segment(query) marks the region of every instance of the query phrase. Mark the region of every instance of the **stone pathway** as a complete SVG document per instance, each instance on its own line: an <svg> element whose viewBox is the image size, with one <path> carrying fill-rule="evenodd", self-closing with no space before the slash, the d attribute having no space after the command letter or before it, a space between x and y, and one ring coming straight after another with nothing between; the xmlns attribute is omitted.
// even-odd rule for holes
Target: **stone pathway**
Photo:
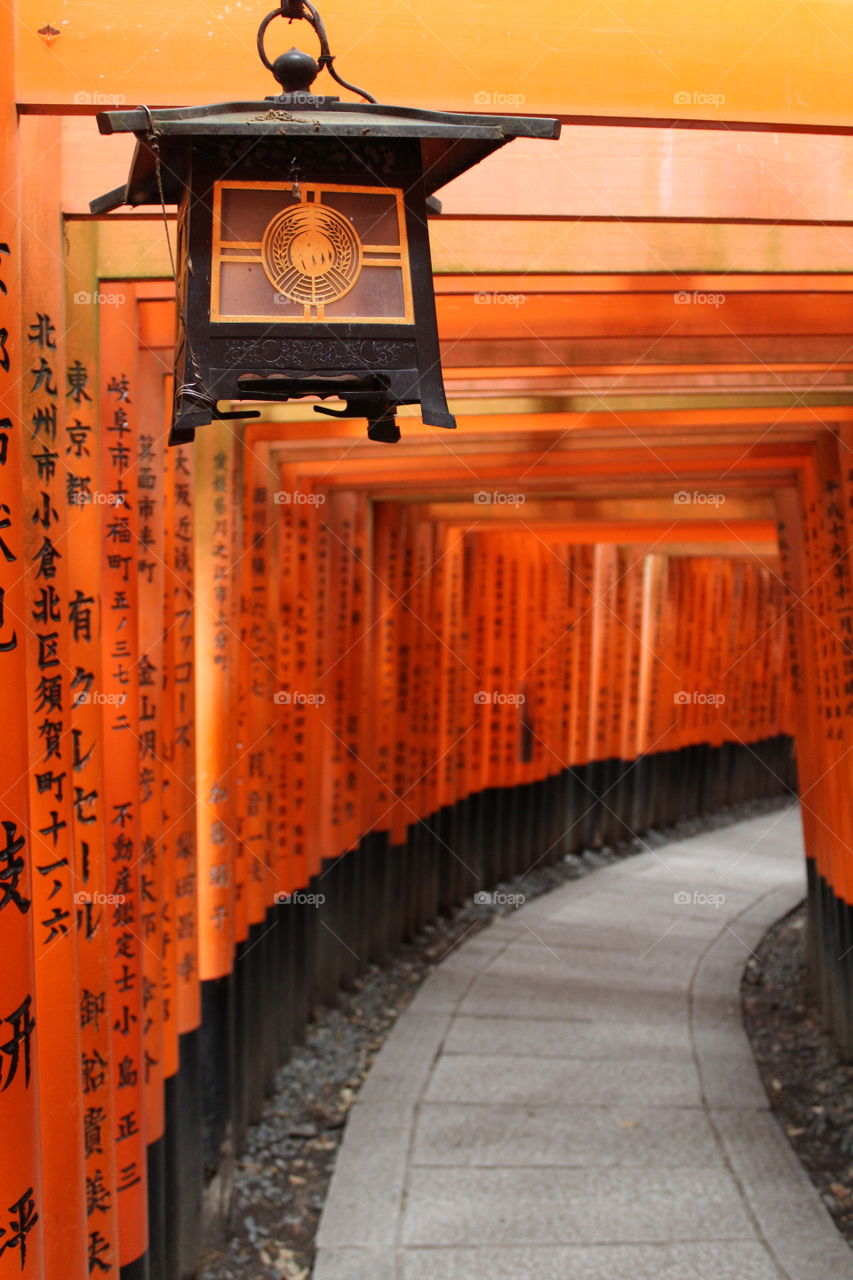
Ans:
<svg viewBox="0 0 853 1280"><path fill-rule="evenodd" d="M769 925L793 907L804 894L804 863L798 811L793 807L665 846L611 866L543 897L460 945L426 982L384 1045L351 1113L320 1227L314 1280L853 1280L853 1258L770 1112L741 1022L739 986L745 959Z"/></svg>

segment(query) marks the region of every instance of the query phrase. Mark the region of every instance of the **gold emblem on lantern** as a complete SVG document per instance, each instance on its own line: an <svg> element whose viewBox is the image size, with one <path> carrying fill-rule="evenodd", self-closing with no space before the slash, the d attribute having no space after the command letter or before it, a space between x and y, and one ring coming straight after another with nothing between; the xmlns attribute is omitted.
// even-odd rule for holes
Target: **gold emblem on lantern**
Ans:
<svg viewBox="0 0 853 1280"><path fill-rule="evenodd" d="M350 221L333 207L311 202L287 209L277 214L266 227L261 248L261 259L265 274L275 289L293 302L307 306L320 306L331 303L345 296L354 286L362 271L362 243Z"/></svg>
<svg viewBox="0 0 853 1280"><path fill-rule="evenodd" d="M212 322L280 324L413 324L414 315L404 197L402 189L301 182L297 193L293 183L222 180L213 185L210 313Z"/></svg>

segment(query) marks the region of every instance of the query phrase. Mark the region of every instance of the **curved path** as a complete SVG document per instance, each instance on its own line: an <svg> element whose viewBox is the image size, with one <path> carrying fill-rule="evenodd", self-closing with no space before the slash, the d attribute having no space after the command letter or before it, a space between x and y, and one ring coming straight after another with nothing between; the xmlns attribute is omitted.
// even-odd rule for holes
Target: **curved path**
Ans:
<svg viewBox="0 0 853 1280"><path fill-rule="evenodd" d="M464 942L433 973L395 1025L351 1112L320 1228L316 1280L853 1280L853 1259L770 1112L741 1021L739 987L744 962L766 928L804 897L804 864L798 812L789 808L649 851L550 893Z"/></svg>

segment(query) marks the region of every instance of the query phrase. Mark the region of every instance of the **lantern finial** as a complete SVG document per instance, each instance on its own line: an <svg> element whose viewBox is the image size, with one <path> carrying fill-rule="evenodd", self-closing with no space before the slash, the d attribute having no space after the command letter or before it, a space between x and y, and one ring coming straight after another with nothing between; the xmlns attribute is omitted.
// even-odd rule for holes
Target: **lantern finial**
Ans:
<svg viewBox="0 0 853 1280"><path fill-rule="evenodd" d="M257 37L258 52L262 62L271 72L282 87L285 96L307 92L320 70L325 68L337 83L370 103L377 103L372 95L342 79L334 69L334 56L330 51L328 39L321 16L310 0L280 0L279 7L267 14L260 24ZM318 61L294 48L278 57L271 63L265 51L264 38L268 26L277 16L290 21L297 19L305 20L315 29L320 45L320 55Z"/></svg>

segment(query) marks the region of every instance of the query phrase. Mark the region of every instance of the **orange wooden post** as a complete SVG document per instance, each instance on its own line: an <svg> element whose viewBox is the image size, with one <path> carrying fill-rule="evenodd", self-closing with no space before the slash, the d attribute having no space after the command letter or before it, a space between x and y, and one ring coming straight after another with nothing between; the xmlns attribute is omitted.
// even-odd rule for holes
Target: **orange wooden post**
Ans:
<svg viewBox="0 0 853 1280"><path fill-rule="evenodd" d="M399 508L393 512L395 527L389 549L388 585L395 624L394 632L395 648L391 661L393 720L392 781L391 789L394 800L391 817L391 837L393 845L402 846L406 843L410 813L404 798L408 785L408 765L410 741L407 725L411 702L409 632L404 601L411 578L411 559L412 553L407 509Z"/></svg>
<svg viewBox="0 0 853 1280"><path fill-rule="evenodd" d="M703 693L703 686L697 670L696 654L698 627L697 602L694 598L694 580L689 562L679 557L672 557L668 567L668 608L667 615L670 625L671 646L660 656L663 663L676 673L679 692L685 700L672 703L677 722L671 745L674 750L681 750L692 743L700 706L698 699Z"/></svg>
<svg viewBox="0 0 853 1280"><path fill-rule="evenodd" d="M853 868L850 850L853 845L853 825L849 817L850 766L849 761L850 722L847 713L848 700L845 690L845 659L853 650L853 595L851 591L848 532L837 440L823 436L818 442L815 468L804 480L812 494L808 514L814 517L808 543L811 559L810 586L804 600L817 617L813 623L822 678L818 686L820 720L824 762L817 785L806 801L817 805L821 818L822 855L817 865L824 882L817 887L824 1001L832 1023L847 1045L853 1041L848 999L841 980L840 955L848 951L848 920L840 907L853 901Z"/></svg>
<svg viewBox="0 0 853 1280"><path fill-rule="evenodd" d="M508 546L511 567L509 605L512 633L512 645L509 655L506 691L510 698L505 707L505 740L507 785L513 788L520 787L527 779L528 773L525 746L525 712L527 693L525 675L526 670L531 586L530 575L530 551L529 538L519 539L509 535ZM522 848L522 835L527 826L526 815L521 812L514 839L514 858Z"/></svg>
<svg viewBox="0 0 853 1280"><path fill-rule="evenodd" d="M474 722L470 758L470 789L474 792L483 792L489 785L489 760L488 755L490 712L490 676L489 665L494 634L489 619L491 596L489 585L492 567L490 560L489 540L485 532L475 531L470 534L470 588L466 598L469 611L469 629L472 635L472 643L470 664L474 674L471 689Z"/></svg>
<svg viewBox="0 0 853 1280"><path fill-rule="evenodd" d="M119 1276L119 1239L116 1148L111 1138L115 1127L110 1004L112 946L107 859L108 830L104 808L104 752L101 705L85 690L91 676L92 689L104 689L100 635L103 615L101 507L94 495L103 493L96 430L99 410L96 308L88 300L97 289L94 236L90 224L78 224L70 255L66 295L65 428L58 450L66 488L68 519L66 544L68 564L69 662L80 691L71 702L71 748L73 779L73 839L79 973L79 1023L87 1189L88 1253L90 1273L110 1278Z"/></svg>
<svg viewBox="0 0 853 1280"><path fill-rule="evenodd" d="M726 665L722 659L722 642L721 627L715 625L716 620L726 616L727 602L727 586L730 582L726 563L716 563L711 566L710 575L711 579L707 597L708 620L706 642L706 658L711 675L712 687L726 698ZM718 750L724 740L725 706L724 702L721 713L713 721L707 740L709 745Z"/></svg>
<svg viewBox="0 0 853 1280"><path fill-rule="evenodd" d="M680 742L681 712L682 703L676 703L676 695L682 692L679 676L671 660L671 655L678 653L677 604L680 577L674 557L664 556L662 560L662 571L659 589L659 622L655 653L655 739L657 751L676 751Z"/></svg>
<svg viewBox="0 0 853 1280"><path fill-rule="evenodd" d="M155 518L148 537L156 530L159 535L157 550L161 560L160 597L153 610L161 628L159 643L155 640L159 662L156 689L159 728L154 742L158 750L161 782L160 808L161 830L158 873L161 902L160 930L162 1038L161 1072L164 1082L175 1076L179 1067L179 1035L177 1005L176 882L175 820L180 815L178 791L183 782L174 772L175 709L172 698L174 680L169 639L176 622L174 588L169 556L171 550L168 527L171 521L171 491L174 481L174 471L167 442L161 435L155 446L160 453L160 474L154 487L146 477L143 498L145 506L139 514ZM172 388L172 376L162 369L153 403L160 405L161 430L165 427ZM144 733L148 705L145 692L141 690L141 729ZM148 441L140 449L140 468L150 465L145 455L153 446ZM142 558L146 571L141 576L140 590L146 590L147 562L143 551ZM145 642L145 623L140 619L140 646ZM148 748L141 744L141 754Z"/></svg>
<svg viewBox="0 0 853 1280"><path fill-rule="evenodd" d="M393 503L377 503L374 509L374 556L375 576L372 592L372 620L375 649L374 674L376 694L373 701L371 737L374 743L373 770L375 777L374 799L375 827L383 832L390 829L394 810L395 704L395 671L398 617L396 601L392 587L399 555L399 534L398 511Z"/></svg>
<svg viewBox="0 0 853 1280"><path fill-rule="evenodd" d="M268 905L274 904L279 861L282 856L278 820L280 763L280 711L275 699L281 685L279 666L279 638L282 631L281 550L281 530L276 495L278 491L276 470L270 449L263 452L265 470L264 483L267 490L267 522L264 537L266 576L266 609L265 620L267 632L266 665L265 675L269 702L269 735L267 741L266 775L263 781L265 822L265 857L267 865L267 885Z"/></svg>
<svg viewBox="0 0 853 1280"><path fill-rule="evenodd" d="M574 550L574 563L572 583L573 603L576 614L575 635L576 639L575 658L575 673L577 694L573 718L574 757L577 764L584 766L590 763L591 690L594 584L594 549L589 546L578 546ZM583 797L584 810L589 810L591 797L588 789Z"/></svg>
<svg viewBox="0 0 853 1280"><path fill-rule="evenodd" d="M569 699L569 758L575 771L574 808L572 827L572 841L574 845L585 845L591 815L595 810L594 790L588 782L590 707L591 702L590 685L594 554L593 547L584 545L570 545L568 549L570 574L568 586L571 616L573 620L571 639L571 691Z"/></svg>
<svg viewBox="0 0 853 1280"><path fill-rule="evenodd" d="M413 513L416 522L414 567L415 577L410 602L416 624L413 681L418 694L414 707L412 730L418 749L413 757L408 799L419 822L418 835L420 850L418 903L421 920L427 918L443 906L463 898L465 864L456 847L455 833L439 813L443 746L440 737L440 672L442 645L440 632L441 620L436 607L441 595L441 568L437 525L425 515L420 505L415 505Z"/></svg>
<svg viewBox="0 0 853 1280"><path fill-rule="evenodd" d="M247 941L234 972L238 985L238 1002L235 1012L239 1037L244 1041L243 1088L242 1100L250 1121L259 1113L279 1059L279 1027L291 1012L281 1008L280 1017L269 1017L269 1008L290 999L274 987L278 969L272 948L276 935L266 919L274 904L270 864L274 851L268 842L267 779L273 775L272 743L276 709L270 659L267 538L273 504L267 445L246 435L240 442L241 517L240 550L235 559L240 590L239 643L237 653L238 688L235 778L239 846L244 880L242 921L237 924L236 941Z"/></svg>
<svg viewBox="0 0 853 1280"><path fill-rule="evenodd" d="M706 745L715 742L719 736L719 729L725 718L725 691L719 666L715 626L717 598L717 588L721 579L721 561L714 559L698 558L691 561L700 596L699 617L699 630L697 641L699 667L704 686L717 699L703 705L697 737L697 744Z"/></svg>
<svg viewBox="0 0 853 1280"><path fill-rule="evenodd" d="M770 592L767 572L763 567L755 565L753 569L756 593L755 640L747 643L750 657L750 741L760 742L763 737L766 721L770 671L769 658L770 621L768 608Z"/></svg>
<svg viewBox="0 0 853 1280"><path fill-rule="evenodd" d="M305 611L301 601L298 569L300 556L306 555L307 532L297 530L297 513L293 503L282 500L288 490L289 478L281 468L274 500L277 512L278 574L278 638L275 667L276 671L274 698L277 725L275 739L276 817L275 858L273 864L273 892L286 894L307 884L307 859L304 827L307 750L303 730L298 734L291 733L289 703L285 700L295 684L297 665L305 651Z"/></svg>
<svg viewBox="0 0 853 1280"><path fill-rule="evenodd" d="M741 649L740 632L745 604L744 595L745 589L744 566L737 562L732 562L730 572L729 610L726 616L726 695L730 709L726 720L727 728L726 737L729 742L737 742L740 729L742 686L742 670L740 665Z"/></svg>
<svg viewBox="0 0 853 1280"><path fill-rule="evenodd" d="M149 1200L151 1215L149 1242L152 1266L155 1271L164 1262L166 1201L164 1076L166 1072L165 1041L169 1040L169 1071L175 1070L177 1042L172 1026L172 993L166 984L170 976L163 956L171 910L164 898L165 863L170 857L171 833L164 822L164 795L172 782L172 768L165 762L163 730L165 545L163 476L167 438L164 398L165 370L157 354L141 349L137 367L137 432L132 453L137 491L135 559L132 568L137 574L138 790L140 853L140 898L139 931L142 947L142 1061L140 1065L145 1113L145 1134L150 1173Z"/></svg>
<svg viewBox="0 0 853 1280"><path fill-rule="evenodd" d="M608 687L608 697L606 703L605 759L612 761L618 759L621 721L625 698L621 680L626 642L626 588L625 573L618 546L611 543L607 560L607 583L603 603L605 610L604 621L607 633L606 644L606 679ZM606 779L605 803L610 817L617 799L615 789L616 777ZM625 833L620 827L615 833L620 837Z"/></svg>
<svg viewBox="0 0 853 1280"><path fill-rule="evenodd" d="M468 606L472 553L470 540L466 533L460 530L450 552L450 590L447 621L449 630L447 640L452 650L447 698L448 711L451 717L449 728L453 749L451 757L452 779L451 801L456 798L467 800L472 794L470 771L471 743L474 725L473 686L475 677L472 658L471 612ZM471 856L477 856L478 834L472 831Z"/></svg>
<svg viewBox="0 0 853 1280"><path fill-rule="evenodd" d="M202 985L201 1053L210 1060L210 1068L203 1078L202 1119L206 1142L219 1161L240 1142L245 1113L239 1104L235 1028L239 988L234 976L235 943L237 931L238 851L234 762L236 722L236 645L238 637L234 585L235 510L234 505L235 444L233 430L229 423L214 422L199 432L193 447L194 518L193 577L195 706L197 897L199 940L199 975Z"/></svg>
<svg viewBox="0 0 853 1280"><path fill-rule="evenodd" d="M346 658L351 642L351 618L353 606L353 555L351 547L355 520L355 495L348 491L331 493L323 511L323 532L317 580L318 604L323 620L317 619L318 650L322 655L318 667L319 683L316 687L294 691L294 697L303 700L311 732L322 762L322 782L318 837L323 859L336 859L350 850L356 825L346 817L347 778L352 771L347 734L347 723L352 692L348 687ZM326 700L320 705L307 701L318 694Z"/></svg>
<svg viewBox="0 0 853 1280"><path fill-rule="evenodd" d="M787 683L790 693L798 757L798 768L802 768L811 749L810 736L814 730L815 718L810 704L814 691L813 683L803 680L803 663L807 642L805 609L797 603L806 588L803 540L803 529L800 519L798 494L792 487L775 493L780 571L784 589L783 606L787 629L787 650L790 679ZM802 811L808 857L811 843L809 837L811 825L808 809ZM853 661L848 675L853 679Z"/></svg>
<svg viewBox="0 0 853 1280"><path fill-rule="evenodd" d="M364 660L368 622L366 611L367 598L368 500L362 489L347 490L340 535L348 557L346 602L341 601L343 650L335 664L343 682L345 714L341 734L345 756L341 793L342 815L342 851L347 858L344 878L345 898L341 915L341 934L344 945L344 980L352 979L360 967L366 965L372 942L371 917L373 910L370 897L374 887L366 877L367 857L363 841L370 824L369 809L364 801L369 765L365 736L368 689L364 679L372 680L372 672Z"/></svg>
<svg viewBox="0 0 853 1280"><path fill-rule="evenodd" d="M638 687L638 730L636 748L636 755L649 755L659 749L658 736L656 729L658 663L657 655L661 629L662 611L662 590L666 565L664 557L656 553L647 555L644 565L642 618L642 641ZM674 723L673 711L669 708L669 720Z"/></svg>
<svg viewBox="0 0 853 1280"><path fill-rule="evenodd" d="M833 754L837 762L828 779L833 799L834 862L832 888L836 898L847 904L853 903L853 825L849 815L849 796L853 770L850 765L849 752L853 742L853 696L848 692L847 663L853 656L853 583L850 563L851 527L849 508L844 499L848 490L837 437L822 436L817 444L818 477L821 488L823 551L825 567L821 582L824 604L823 619L832 629L830 656L832 667L830 709L837 751ZM848 1013L839 1011L837 1025L847 1022L845 1039L853 1039L853 1022Z"/></svg>
<svg viewBox="0 0 853 1280"><path fill-rule="evenodd" d="M439 558L439 589L441 596L435 624L440 625L439 676L438 694L439 712L438 738L440 751L439 786L436 803L441 807L453 805L466 797L468 790L463 771L465 742L473 723L473 709L470 692L465 689L464 670L468 659L469 637L463 618L465 539L462 529L445 526L440 530Z"/></svg>
<svg viewBox="0 0 853 1280"><path fill-rule="evenodd" d="M137 566L139 517L137 499L138 418L136 304L129 286L124 284L121 304L104 308L101 316L100 389L100 475L104 501L101 507L103 605L101 639L102 665L102 725L105 769L103 795L109 842L108 893L113 896L110 913L112 966L110 1006L119 1222L120 1261L123 1266L143 1258L148 1248L146 1143L143 1080L143 966L141 934L141 849L139 821L139 710Z"/></svg>
<svg viewBox="0 0 853 1280"><path fill-rule="evenodd" d="M823 528L820 466L816 458L815 464L805 469L802 478L802 495L805 536L806 587L802 599L807 611L806 623L809 637L805 650L807 679L814 684L813 712L815 719L815 733L811 743L813 751L803 762L801 792L803 809L817 817L811 852L813 859L810 909L811 945L817 965L817 977L824 1007L831 1010L833 1005L832 970L826 963L826 944L834 932L834 914L828 899L828 890L835 885L839 863L838 836L840 814L837 793L838 763L843 744L839 737L840 725L836 716L838 667L836 635L828 608L828 585L826 575L830 568L826 555L827 545Z"/></svg>
<svg viewBox="0 0 853 1280"><path fill-rule="evenodd" d="M234 661L235 634L231 583L233 516L232 504L233 436L228 424L214 423L199 434L194 446L194 557L194 638L196 705L198 908L199 914L199 964L201 981L223 978L232 971L235 927L235 866L236 832L233 789L231 777L233 723L229 718L232 684L236 676Z"/></svg>
<svg viewBox="0 0 853 1280"><path fill-rule="evenodd" d="M762 737L769 739L783 734L781 674L785 670L784 659L787 630L783 619L782 586L776 573L768 569L766 575L768 601L767 608L767 672L765 677L766 685L764 709L765 713L762 728Z"/></svg>
<svg viewBox="0 0 853 1280"><path fill-rule="evenodd" d="M624 624L620 611L623 606L623 598L620 594L621 580L617 545L609 544L596 546L596 574L597 584L594 624L600 635L600 680L604 686L596 706L596 737L598 758L600 762L598 791L600 808L599 838L606 843L624 837L625 829L615 809L616 799L613 761L618 754L618 733L614 731L614 721L618 714L618 705L621 701L618 683Z"/></svg>
<svg viewBox="0 0 853 1280"><path fill-rule="evenodd" d="M196 840L196 755L195 750L193 564L193 448L182 446L165 450L165 592L164 709L163 732L165 759L170 771L169 804L169 839L173 856L166 859L165 886L174 885L169 897L174 945L174 971L177 1032L179 1036L198 1030L201 1018L198 952L199 942L197 896L198 886Z"/></svg>
<svg viewBox="0 0 853 1280"><path fill-rule="evenodd" d="M161 599L158 611L162 628L159 650L159 745L162 785L160 801L161 831L159 878L161 895L162 1067L167 1128L169 1123L167 1085L178 1073L180 1065L178 995L177 903L176 899L177 869L176 829L182 810L184 779L175 773L175 742L176 710L173 697L174 675L170 634L175 629L175 583L169 559L171 551L170 530L173 515L172 504L174 469L170 456L174 451L167 444L162 453L159 497L161 532L160 554L162 561ZM161 377L164 417L171 400L172 376L165 374Z"/></svg>
<svg viewBox="0 0 853 1280"><path fill-rule="evenodd" d="M494 738L494 781L502 788L511 787L515 780L516 746L514 729L517 718L517 709L514 703L508 703L508 696L515 698L514 681L519 643L517 608L519 601L519 565L514 553L514 538L505 532L492 535L496 548L500 586L496 594L494 625L497 642L492 654L492 719ZM515 844L515 832L510 832L509 853Z"/></svg>
<svg viewBox="0 0 853 1280"><path fill-rule="evenodd" d="M245 715L239 749L239 805L240 839L246 850L247 884L247 919L250 926L263 922L272 903L271 861L275 849L269 837L270 823L268 781L274 774L275 672L270 660L276 636L269 607L271 525L275 508L266 445L257 441L244 457L244 485L246 517L244 522L242 562L242 622L240 656L240 703Z"/></svg>
<svg viewBox="0 0 853 1280"><path fill-rule="evenodd" d="M565 621L565 593L563 589L564 568L557 549L550 542L547 547L540 547L537 581L537 600L536 611L539 651L534 656L538 670L538 677L533 705L535 773L536 780L549 780L557 778L567 766L562 733L562 703L559 695L560 669ZM553 789L548 792L547 835L549 857L554 855L553 833L556 819L556 794Z"/></svg>
<svg viewBox="0 0 853 1280"><path fill-rule="evenodd" d="M495 695L502 695L505 687L508 646L511 642L508 632L508 598L510 590L510 571L507 542L500 533L490 533L486 541L487 551L494 573L494 592L486 613L487 634L490 638L488 662L486 672L487 718L486 758L487 784L502 789L505 784L505 758L503 748L503 727L502 704L495 700Z"/></svg>
<svg viewBox="0 0 853 1280"><path fill-rule="evenodd" d="M500 819L495 832L497 857L492 874L494 878L506 878L510 873L509 861L515 849L514 826L515 806L512 798L504 789L508 786L507 751L507 704L502 701L508 691L510 662L514 639L510 605L512 590L512 563L508 536L499 532L487 534L487 544L494 577L492 597L487 606L486 625L490 638L486 689L487 701L487 786L499 788L498 811Z"/></svg>
<svg viewBox="0 0 853 1280"><path fill-rule="evenodd" d="M633 762L636 756L636 742L639 706L639 681L642 653L643 570L644 555L641 550L629 549L625 552L627 583L625 610L628 633L626 641L623 671L621 679L625 703L621 726L619 754L623 761Z"/></svg>
<svg viewBox="0 0 853 1280"><path fill-rule="evenodd" d="M242 588L245 553L245 527L248 516L243 479L246 457L245 443L242 437L232 432L231 464L229 469L227 499L230 511L230 541L228 589L230 593L231 661L232 667L228 684L228 715L234 730L228 745L227 786L233 832L233 881L234 941L236 949L246 942L249 936L250 854L242 838L240 820L240 786L244 773L244 740L248 725L242 661L245 639L248 634L248 600ZM237 1041L245 1037L245 1029L240 1031L239 1020L247 1015L246 992L238 986L236 995ZM226 587L220 583L215 589L215 595L222 601ZM241 1064L242 1084L246 1085L248 1077L245 1064Z"/></svg>
<svg viewBox="0 0 853 1280"><path fill-rule="evenodd" d="M22 338L20 320L21 245L16 217L18 156L17 120L9 76L0 85L0 179L7 194L0 215L0 671L7 722L0 743L0 945L4 959L4 979L0 1018L5 1048L0 1067L0 1278L24 1277L28 1280L44 1280L45 1209L42 1188L37 1066L41 1028L35 988L33 885L35 851L31 836L27 774L28 744L26 638L30 624L23 586L25 510L22 494L22 459L31 446L22 420L20 395L28 345ZM0 41L7 50L14 45L14 17L9 9L0 9Z"/></svg>
<svg viewBox="0 0 853 1280"><path fill-rule="evenodd" d="M837 872L833 888L837 903L835 913L838 933L842 941L844 958L835 960L836 971L834 985L839 994L835 1025L846 1049L853 1043L853 1019L850 1014L849 983L853 967L848 949L853 940L853 826L849 814L849 794L853 769L850 764L849 753L853 731L853 579L850 556L853 543L853 468L849 462L853 431L845 424L829 447L819 451L818 459L824 474L824 493L825 529L829 539L829 553L832 562L827 581L831 595L837 639L837 696L846 748L840 769L837 812L842 838L839 842Z"/></svg>
<svg viewBox="0 0 853 1280"><path fill-rule="evenodd" d="M80 686L68 662L67 490L59 453L63 446L65 397L59 192L51 179L51 151L58 137L58 121L45 118L27 122L21 133L24 176L22 195L32 225L42 226L52 242L50 253L32 233L22 237L22 416L28 441L23 456L24 535L31 845L34 871L32 888L36 952L36 997L40 1012L39 1054L46 1270L82 1280L88 1269L85 1163L79 1074L80 1056L76 914L73 899L71 701Z"/></svg>
<svg viewBox="0 0 853 1280"><path fill-rule="evenodd" d="M367 491L359 493L358 521L357 525L360 554L355 566L355 614L356 640L353 657L353 679L358 685L359 742L358 749L359 779L359 838L375 836L380 829L377 785L379 778L378 762L380 702L382 695L382 683L378 647L379 638L375 624L375 599L378 588L375 504ZM382 950L382 912L377 899L373 916L377 921L371 944L376 955ZM379 848L375 840L370 840L368 847L372 852Z"/></svg>
<svg viewBox="0 0 853 1280"><path fill-rule="evenodd" d="M350 546L352 563L352 580L348 651L346 659L347 682L350 703L345 735L350 765L346 778L344 795L345 817L349 834L348 847L355 850L370 825L370 807L366 800L368 792L367 734L369 689L374 674L367 658L371 575L369 557L371 552L369 499L363 490L355 492Z"/></svg>
<svg viewBox="0 0 853 1280"><path fill-rule="evenodd" d="M470 528L466 530L462 551L461 579L459 585L460 598L457 610L458 628L465 638L463 663L457 668L455 697L460 707L461 727L465 732L459 764L462 791L468 797L477 797L473 806L479 822L476 834L478 862L474 869L479 877L482 865L482 806L479 798L480 784L478 765L478 750L481 739L478 710L474 701L475 695L480 686L478 663L480 636L477 612L474 607L475 570L477 551L477 538Z"/></svg>
<svg viewBox="0 0 853 1280"><path fill-rule="evenodd" d="M463 605L466 632L469 637L467 667L461 674L461 695L469 706L471 729L466 742L466 789L470 795L480 795L486 786L485 742L486 738L486 713L483 695L487 692L486 653L487 636L484 613L483 581L485 570L485 548L483 535L474 529L467 532L465 551L465 587Z"/></svg>
<svg viewBox="0 0 853 1280"><path fill-rule="evenodd" d="M432 623L432 586L435 557L434 542L434 524L424 519L418 507L409 510L412 518L412 535L411 580L405 600L410 621L411 667L411 689L410 750L406 791L406 802L413 822L423 822L436 810L437 784L438 777L436 743L434 735L436 708L433 677L436 669L436 639ZM427 860L432 857L428 848L425 856ZM422 875L427 873L428 863L422 869Z"/></svg>
<svg viewBox="0 0 853 1280"><path fill-rule="evenodd" d="M314 576L321 539L322 509L326 495L317 495L317 502L300 501L295 495L309 496L300 487L296 467L281 466L276 500L278 511L280 609L278 631L278 674L275 698L279 711L277 766L279 778L279 813L276 870L278 892L288 893L304 888L317 872L323 857L318 845L317 808L311 801L321 784L321 764L317 754L316 735L320 728L316 705L294 700L294 691L325 697L318 683L323 670L318 652L317 610L322 607L314 592Z"/></svg>
<svg viewBox="0 0 853 1280"><path fill-rule="evenodd" d="M576 672L576 644L575 631L577 623L576 593L573 589L572 548L566 543L560 543L559 550L561 570L558 577L558 599L563 630L559 648L558 685L561 711L559 737L566 769L571 769L577 764L573 738L572 707L577 697ZM569 782L568 802L571 807L574 785ZM567 821L571 818L571 814L567 814Z"/></svg>
<svg viewBox="0 0 853 1280"><path fill-rule="evenodd" d="M805 469L801 479L800 508L796 513L796 527L802 531L801 542L802 553L800 599L797 609L804 631L802 654L802 678L808 705L807 717L812 730L807 739L801 736L798 742L798 758L804 827L811 866L816 875L828 879L831 873L827 844L832 831L827 831L823 814L828 813L826 780L830 767L827 727L824 717L827 709L825 652L831 636L821 615L817 587L823 567L817 554L820 540L817 488L813 465ZM820 895L811 904L817 915L812 936L813 945L821 930ZM799 547L794 547L795 564Z"/></svg>
<svg viewBox="0 0 853 1280"><path fill-rule="evenodd" d="M446 733L446 671L449 657L453 656L452 639L447 640L448 620L450 563L448 556L448 528L435 521L433 531L435 560L430 575L430 606L429 619L434 635L435 659L432 673L431 724L433 759L430 812L438 815L447 802L447 786L446 767L451 745Z"/></svg>
<svg viewBox="0 0 853 1280"><path fill-rule="evenodd" d="M166 1232L168 1263L186 1269L194 1264L197 1241L196 1230L202 1195L202 1152L197 1100L200 1089L200 1048L201 996L199 975L196 841L193 562L193 446L167 447L163 456L164 590L160 738L164 772L162 872L164 912L163 929L163 1016L164 1030L163 1063L167 1109L166 1156ZM171 377L164 378L165 406L171 405Z"/></svg>
<svg viewBox="0 0 853 1280"><path fill-rule="evenodd" d="M303 736L306 746L304 785L301 792L306 799L300 827L305 836L306 870L309 878L322 875L324 862L341 852L335 845L335 830L330 812L312 804L309 797L311 789L324 796L330 796L331 760L324 755L324 746L328 731L325 726L334 712L329 697L333 676L328 676L329 656L327 640L336 623L333 598L330 591L330 572L338 542L327 529L325 494L316 494L324 500L316 503L298 502L297 525L300 549L299 574L301 616L304 620L303 650L299 653L295 673L296 685L293 691L305 698L324 698L323 702L291 701L293 732ZM306 498L313 495L301 480L295 492ZM333 817L339 822L337 811Z"/></svg>

